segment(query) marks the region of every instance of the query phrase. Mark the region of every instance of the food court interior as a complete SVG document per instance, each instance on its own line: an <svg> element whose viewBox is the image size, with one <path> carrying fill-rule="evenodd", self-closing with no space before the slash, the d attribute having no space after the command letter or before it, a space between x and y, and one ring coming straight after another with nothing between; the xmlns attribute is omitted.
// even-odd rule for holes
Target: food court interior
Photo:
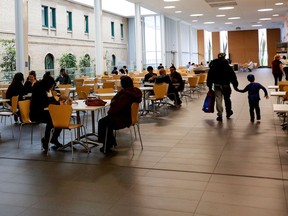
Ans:
<svg viewBox="0 0 288 216"><path fill-rule="evenodd" d="M224 119L222 123L215 120L216 114L202 112L203 101L207 91L207 86L198 96L196 94L184 101L181 110L169 109L167 114L153 118L145 116L140 117L140 129L144 147L141 151L139 139L134 142L134 156L130 147L129 129L120 130L117 134L118 145L114 153L106 156L99 151L99 147L93 148L89 155L82 147L75 145L74 160L71 159L71 152L69 148L64 151L49 151L49 155L41 154L40 139L41 125L34 128L33 144L31 144L30 127L24 127L19 150L17 146L17 137L12 139L11 130L19 130L17 125L1 125L0 164L0 215L28 215L126 215L164 215L225 216L238 215L269 216L273 215L282 216L287 215L288 166L287 143L287 130L282 130L282 120L273 111L273 105L278 100L274 96L266 100L262 91L260 104L262 120L251 124L249 116L247 94L232 92L233 113L232 119ZM266 87L273 84L273 77L269 68L260 68L252 71L258 81ZM244 88L247 84L247 72L238 72L239 88ZM86 126L91 127L91 119ZM67 142L70 138L66 133Z"/></svg>

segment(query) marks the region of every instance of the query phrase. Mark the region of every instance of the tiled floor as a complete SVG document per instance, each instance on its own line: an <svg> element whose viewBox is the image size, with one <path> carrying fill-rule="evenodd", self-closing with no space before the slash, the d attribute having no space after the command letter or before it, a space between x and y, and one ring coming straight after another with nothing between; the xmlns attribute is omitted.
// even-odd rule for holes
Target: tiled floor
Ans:
<svg viewBox="0 0 288 216"><path fill-rule="evenodd" d="M141 118L141 131L145 149L141 151L139 141L135 143L135 156L129 148L129 130L122 130L118 135L118 146L116 154L105 156L99 152L99 148L94 148L89 155L82 151L77 151L72 162L70 150L63 152L51 151L48 157L42 154L40 148L40 131L37 127L34 132L34 143L30 145L30 127L25 129L20 149L16 148L18 133L16 126L1 126L0 159L0 216L69 216L79 215L132 216L276 216L287 216L288 174L288 155L286 154L288 134L280 128L281 120L273 113L272 106L277 98L261 99L262 122L251 124L249 120L247 94L241 94L234 91L232 97L234 114L230 120L224 119L223 123L215 122L216 114L205 114L201 110L205 92L198 98L184 102L182 108L177 111L170 110L169 116L155 120L148 116ZM265 86L273 84L273 80L270 69L259 69L253 72L257 80ZM246 77L247 73L237 73L241 88L247 84ZM15 134L15 138L10 134L13 127Z"/></svg>

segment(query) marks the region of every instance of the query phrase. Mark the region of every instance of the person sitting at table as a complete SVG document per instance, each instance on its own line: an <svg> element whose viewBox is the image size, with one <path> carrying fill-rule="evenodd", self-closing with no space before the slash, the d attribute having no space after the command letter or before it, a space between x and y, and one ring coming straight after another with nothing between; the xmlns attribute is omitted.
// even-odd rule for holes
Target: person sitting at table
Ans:
<svg viewBox="0 0 288 216"><path fill-rule="evenodd" d="M179 93L181 91L183 91L184 87L184 83L181 75L178 71L177 73L175 66L171 66L170 69L170 77L175 94L176 98L175 105L176 107L180 107L182 103L181 98L180 100Z"/></svg>
<svg viewBox="0 0 288 216"><path fill-rule="evenodd" d="M116 75L118 75L118 68L115 66L112 71L111 74Z"/></svg>
<svg viewBox="0 0 288 216"><path fill-rule="evenodd" d="M155 73L153 73L153 68L152 66L148 66L147 69L148 73L146 74L144 78L144 82L151 82L149 83L155 82L155 80L157 76L157 74Z"/></svg>
<svg viewBox="0 0 288 216"><path fill-rule="evenodd" d="M116 141L112 131L115 129L120 129L131 126L131 106L133 102L141 103L142 99L142 93L140 89L133 86L133 80L128 76L123 76L120 81L122 89L113 97L110 104L110 108L107 116L99 120L98 125L98 142L103 143L103 147L100 148L100 151L104 153L105 143L106 129L108 130L107 133L106 152L111 152L111 148L116 145Z"/></svg>
<svg viewBox="0 0 288 216"><path fill-rule="evenodd" d="M247 66L249 72L251 72L254 68L254 64L252 60L249 60Z"/></svg>
<svg viewBox="0 0 288 216"><path fill-rule="evenodd" d="M168 96L170 100L174 101L175 106L178 108L180 107L182 102L179 104L180 100L181 101L178 93L173 85L170 77L168 76L170 75L166 75L166 70L164 69L160 69L159 72L160 76L157 77L155 81L155 83L167 83L168 85Z"/></svg>
<svg viewBox="0 0 288 216"><path fill-rule="evenodd" d="M26 81L24 84L24 87L27 93L32 93L32 90L35 83L39 81L36 78L36 72L34 71L30 71Z"/></svg>
<svg viewBox="0 0 288 216"><path fill-rule="evenodd" d="M126 66L125 65L118 71L123 75L128 75L128 71Z"/></svg>
<svg viewBox="0 0 288 216"><path fill-rule="evenodd" d="M23 96L27 93L25 89L23 84L24 80L24 77L22 73L21 72L17 72L14 76L12 81L7 90L6 95L6 99L10 99L10 101L6 103L8 103L11 107L11 100L13 96L17 96L18 94L18 101L19 101L23 100ZM18 122L19 111L18 110L18 115L14 115L14 121L17 122Z"/></svg>
<svg viewBox="0 0 288 216"><path fill-rule="evenodd" d="M161 62L157 68L159 70L163 68L164 70L164 67L162 63Z"/></svg>
<svg viewBox="0 0 288 216"><path fill-rule="evenodd" d="M64 68L63 67L60 71L60 75L57 77L55 81L56 81L57 85L62 84L60 85L65 84L71 84L71 80L69 76Z"/></svg>
<svg viewBox="0 0 288 216"><path fill-rule="evenodd" d="M46 154L48 150L48 144L50 136L50 132L53 127L52 119L51 118L49 112L46 108L51 104L60 104L60 102L56 100L53 96L51 91L54 88L55 82L52 76L45 76L42 80L36 83L33 88L32 93L30 108L30 119L33 121L41 123L46 123L45 134L43 138L41 140L43 149ZM51 143L55 145L55 148L59 148L63 146L60 142L59 144L58 138L61 132L61 129L55 129L51 141Z"/></svg>

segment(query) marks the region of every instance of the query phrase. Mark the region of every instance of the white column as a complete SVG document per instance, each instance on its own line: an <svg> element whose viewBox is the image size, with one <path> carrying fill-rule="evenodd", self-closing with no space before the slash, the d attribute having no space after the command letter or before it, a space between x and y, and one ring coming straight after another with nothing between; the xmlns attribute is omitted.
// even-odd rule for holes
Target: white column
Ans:
<svg viewBox="0 0 288 216"><path fill-rule="evenodd" d="M193 42L192 33L192 27L190 24L189 29L189 61L191 61L191 65L193 63L192 58L193 58L192 55L193 57L192 51L193 53L193 49L192 40Z"/></svg>
<svg viewBox="0 0 288 216"><path fill-rule="evenodd" d="M27 0L15 0L15 32L16 52L16 68L17 72L20 72L27 75L28 73L28 28L27 24L28 14Z"/></svg>
<svg viewBox="0 0 288 216"><path fill-rule="evenodd" d="M177 48L177 52L175 62L175 66L176 68L180 66L182 66L182 50L181 35L181 25L180 27L181 21L177 21L177 25L176 26L177 28L176 33L177 31L176 38Z"/></svg>
<svg viewBox="0 0 288 216"><path fill-rule="evenodd" d="M141 72L142 72L143 67L142 64L142 36L141 13L141 8L140 3L135 3L135 42L136 54L135 52L136 58L136 71Z"/></svg>
<svg viewBox="0 0 288 216"><path fill-rule="evenodd" d="M283 41L281 42L288 42L288 17L285 17L284 20L283 37Z"/></svg>
<svg viewBox="0 0 288 216"><path fill-rule="evenodd" d="M162 63L164 67L167 67L166 62L166 52L165 37L165 19L164 15L160 15L160 26L161 42L161 56L162 62L160 63Z"/></svg>
<svg viewBox="0 0 288 216"><path fill-rule="evenodd" d="M95 50L96 68L96 72L95 76L98 75L102 74L104 72L103 70L104 66L103 55L102 34L102 1L100 0L94 0L94 6L95 24Z"/></svg>

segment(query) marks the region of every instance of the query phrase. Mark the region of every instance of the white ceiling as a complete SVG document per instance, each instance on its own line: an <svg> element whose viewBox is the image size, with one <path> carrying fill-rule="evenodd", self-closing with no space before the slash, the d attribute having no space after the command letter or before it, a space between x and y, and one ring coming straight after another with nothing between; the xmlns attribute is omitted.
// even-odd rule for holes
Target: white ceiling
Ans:
<svg viewBox="0 0 288 216"><path fill-rule="evenodd" d="M197 29L202 29L213 32L214 31L228 31L235 30L238 26L243 30L265 28L279 28L283 25L285 16L288 20L288 0L180 0L176 2L165 2L162 0L126 0L133 3L141 2L141 6L158 13L163 14L171 18L183 21L190 24ZM209 6L213 3L222 5L227 4L229 5L234 4L234 9L230 10L219 10L218 7ZM272 8L274 11L262 12L258 12L257 9ZM175 6L175 9L164 9L164 6ZM273 18L268 21L260 21L259 18ZM192 14L203 14L203 16L195 17L189 16ZM229 20L228 17L241 17L237 20ZM280 2L285 3L279 7L274 4ZM252 27L252 25L257 25L255 24L262 25L261 27ZM216 17L216 15L223 15L221 14L227 15L224 17ZM204 22L216 22L213 24L204 24ZM279 14L279 17L274 17L273 14ZM182 11L182 13L175 13L175 11ZM225 24L225 22L232 22L232 24ZM119 10L125 11L125 7ZM199 21L195 22L192 22L193 19Z"/></svg>

